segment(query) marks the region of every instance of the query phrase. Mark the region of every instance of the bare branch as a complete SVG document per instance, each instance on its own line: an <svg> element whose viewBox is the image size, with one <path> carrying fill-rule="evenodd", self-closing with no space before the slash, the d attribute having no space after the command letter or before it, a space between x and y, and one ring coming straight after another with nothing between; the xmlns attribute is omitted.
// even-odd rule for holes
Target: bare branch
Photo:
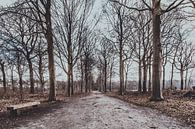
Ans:
<svg viewBox="0 0 195 129"><path fill-rule="evenodd" d="M110 0L110 1L118 4L128 9L137 11L141 12L142 11L147 11L147 10L151 11L151 8L146 8L140 9L132 7L130 7L124 4L119 2L120 1L114 0Z"/></svg>

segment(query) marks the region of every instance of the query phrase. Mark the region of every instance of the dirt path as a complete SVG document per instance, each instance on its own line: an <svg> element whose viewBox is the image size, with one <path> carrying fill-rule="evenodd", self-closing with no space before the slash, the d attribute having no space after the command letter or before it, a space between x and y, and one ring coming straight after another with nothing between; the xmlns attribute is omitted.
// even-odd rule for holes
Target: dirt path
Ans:
<svg viewBox="0 0 195 129"><path fill-rule="evenodd" d="M193 128L178 122L174 119L166 116L155 110L148 108L134 106L120 100L108 97L97 92L94 92L92 95L82 98L74 100L69 103L63 104L61 108L55 109L51 112L34 119L25 120L25 124L18 127L15 129L193 129Z"/></svg>

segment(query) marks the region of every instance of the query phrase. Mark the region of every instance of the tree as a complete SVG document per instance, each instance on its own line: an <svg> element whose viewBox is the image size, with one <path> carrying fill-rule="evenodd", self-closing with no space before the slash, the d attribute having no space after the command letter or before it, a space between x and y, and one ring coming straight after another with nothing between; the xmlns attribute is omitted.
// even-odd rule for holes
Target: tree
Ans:
<svg viewBox="0 0 195 129"><path fill-rule="evenodd" d="M175 64L176 70L177 68L180 72L181 82L181 90L185 89L184 88L184 73L186 70L186 75L187 77L187 73L188 69L193 68L193 63L192 65L193 61L192 63L193 59L194 54L195 56L195 47L192 43L188 43L185 41L183 42L179 45L178 52L176 56L176 60Z"/></svg>
<svg viewBox="0 0 195 129"><path fill-rule="evenodd" d="M38 22L42 29L41 29L46 39L47 43L48 63L49 77L50 88L49 89L49 96L48 100L50 101L54 101L56 99L55 96L55 74L54 57L54 48L52 24L51 7L52 1L50 0L25 0L26 2L26 6L30 8L31 12L33 15L33 17L29 17L32 19L30 20L34 20ZM24 14L20 14L23 16L24 16ZM22 7L22 9L26 9L24 8ZM29 18L28 14L27 17ZM19 9L21 9L20 7Z"/></svg>
<svg viewBox="0 0 195 129"><path fill-rule="evenodd" d="M37 56L36 55L36 59L35 63L36 63L34 67L36 68L35 70L35 74L36 74L39 80L41 91L43 94L44 90L44 86L46 82L44 76L45 71L46 72L47 60L46 56L47 54L46 42L43 37L43 35L39 35L37 42L38 42L37 46L35 50L35 52Z"/></svg>
<svg viewBox="0 0 195 129"><path fill-rule="evenodd" d="M23 75L26 70L25 67L25 62L26 64L24 56L19 52L15 52L15 57L16 59L15 64L16 62L16 67L19 79L19 86L20 96L20 100L23 100Z"/></svg>
<svg viewBox="0 0 195 129"><path fill-rule="evenodd" d="M119 58L119 67L120 85L120 90L119 88L120 95L124 95L124 62L132 57L132 55L128 53L130 53L132 52L132 48L130 49L126 49L129 48L127 44L128 44L129 37L131 33L129 33L129 28L132 27L131 23L128 22L132 21L130 19L130 17L128 17L129 11L128 13L127 9L120 5L113 3L109 3L109 5L108 6L104 8L104 13L106 14L106 18L107 20L111 25L111 30L109 30L110 36L105 37L110 40L112 43L113 44L115 53L117 53ZM125 1L122 1L124 4L129 2Z"/></svg>
<svg viewBox="0 0 195 129"><path fill-rule="evenodd" d="M11 51L16 51L21 53L22 54L23 54L27 61L29 67L30 89L30 93L34 94L34 77L32 60L37 56L35 55L34 54L34 50L36 46L37 40L38 31L36 23L32 21L26 17L22 17L21 15L4 15L1 20L2 22L1 26L2 32L2 40L7 43L7 49L9 49ZM22 10L21 13L25 14L29 12Z"/></svg>
<svg viewBox="0 0 195 129"><path fill-rule="evenodd" d="M83 47L84 42L83 44L84 37L83 37L86 26L88 23L88 19L90 15L91 11L93 7L94 0L90 0L90 1L86 0L82 0L66 1L60 0L62 1L56 2L54 13L55 11L55 17L59 19L55 21L55 32L57 32L55 36L56 41L57 55L58 59L59 57L59 62L58 64L63 70L67 75L68 80L68 87L67 92L68 90L68 96L69 96L73 95L74 91L73 81L74 73L74 67L80 57L80 55L84 46ZM65 65L68 64L67 66Z"/></svg>
<svg viewBox="0 0 195 129"><path fill-rule="evenodd" d="M96 36L97 35L88 28L85 28L84 34L84 38L83 41L84 39L83 54L82 52L83 56L81 57L83 57L82 61L83 61L84 72L85 82L85 92L90 92L92 87L93 80L93 76L92 72L93 68L95 65L95 58L94 60L95 48L94 50L97 41Z"/></svg>
<svg viewBox="0 0 195 129"><path fill-rule="evenodd" d="M153 62L152 67L153 71L152 78L152 95L150 100L154 101L158 101L163 100L160 83L161 82L162 62L162 53L161 34L161 16L166 13L171 11L182 5L184 6L185 5L189 4L189 1L185 0L175 0L171 2L166 5L164 2L164 5L165 9L162 8L161 4L161 0L152 0L152 6L145 1L146 0L141 0L141 1L145 6L145 8L140 9L138 8L130 7L116 0L112 0L112 2L118 3L118 4L127 8L131 10L142 11L144 11L149 10L152 14L152 23L153 41ZM195 3L191 0L190 2L194 4Z"/></svg>
<svg viewBox="0 0 195 129"><path fill-rule="evenodd" d="M50 101L54 101L55 99L55 76L54 57L54 53L53 51L54 47L52 27L51 8L51 0L25 0L23 1L19 1L14 4L13 7L10 7L2 10L2 15L9 14L13 14L20 15L29 19L36 22L41 28L41 31L44 35L47 42L48 63L49 78L50 86L49 91L49 95L48 100ZM29 12L28 14L24 13L20 10L24 10L24 12Z"/></svg>
<svg viewBox="0 0 195 129"><path fill-rule="evenodd" d="M97 54L100 56L98 56L99 62L102 67L102 69L101 69L103 74L104 80L104 92L107 92L107 85L108 71L109 71L108 69L111 62L112 59L113 61L112 55L113 55L112 51L113 53L112 43L111 45L110 41L103 37L101 41L100 42L100 50L97 50ZM110 67L114 67L112 65L112 63ZM112 74L112 72L109 73ZM111 90L111 85L110 88ZM111 69L112 71L112 68ZM111 77L110 78L111 80Z"/></svg>
<svg viewBox="0 0 195 129"><path fill-rule="evenodd" d="M138 84L138 90L141 94L142 90L145 93L147 90L147 73L148 67L150 63L147 61L151 58L152 54L152 50L151 43L150 44L152 34L151 33L151 29L150 25L151 21L151 16L146 12L134 12L134 14L132 14L132 16L134 23L134 27L131 31L131 36L133 37L131 40L133 48L134 46L133 57L134 57L133 60L134 61L138 63ZM147 17L147 18L144 17L148 16ZM139 7L142 8L144 7Z"/></svg>

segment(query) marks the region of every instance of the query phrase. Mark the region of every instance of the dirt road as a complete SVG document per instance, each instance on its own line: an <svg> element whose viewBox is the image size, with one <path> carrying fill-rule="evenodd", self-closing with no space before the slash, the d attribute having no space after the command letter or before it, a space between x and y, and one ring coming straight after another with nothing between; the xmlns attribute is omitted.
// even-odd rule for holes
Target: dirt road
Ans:
<svg viewBox="0 0 195 129"><path fill-rule="evenodd" d="M130 105L127 103L120 100L108 97L98 92L94 92L89 96L77 99L67 103L64 103L61 107L50 112L35 119L26 119L26 124L20 125L15 129L193 129L193 128L181 123L174 119L162 114L155 110L149 108L139 107L134 105Z"/></svg>

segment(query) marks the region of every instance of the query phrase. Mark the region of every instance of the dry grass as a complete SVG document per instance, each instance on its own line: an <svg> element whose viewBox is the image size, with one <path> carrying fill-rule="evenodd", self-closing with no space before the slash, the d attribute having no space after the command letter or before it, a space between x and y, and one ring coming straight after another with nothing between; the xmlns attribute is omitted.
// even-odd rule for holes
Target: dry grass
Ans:
<svg viewBox="0 0 195 129"><path fill-rule="evenodd" d="M48 99L48 93L43 93L45 94L40 93L36 94L29 94L27 91L23 93L23 98L21 101L19 92L14 92L10 90L9 89L5 95L3 92L0 92L0 112L2 112L6 111L6 108L11 105L19 104L27 102L31 102L36 101L46 102ZM65 93L60 91L57 91L56 98L57 101L63 101L71 99L73 97L80 97L88 95L89 94L77 93L73 96L70 98L71 97L66 97Z"/></svg>

